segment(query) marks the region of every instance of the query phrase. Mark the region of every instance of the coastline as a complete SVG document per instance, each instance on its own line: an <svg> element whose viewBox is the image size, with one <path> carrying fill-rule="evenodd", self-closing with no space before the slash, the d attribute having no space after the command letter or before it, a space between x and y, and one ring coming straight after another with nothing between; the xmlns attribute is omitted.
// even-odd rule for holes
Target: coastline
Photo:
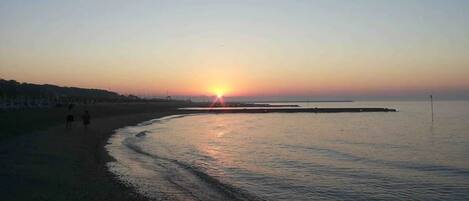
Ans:
<svg viewBox="0 0 469 201"><path fill-rule="evenodd" d="M105 150L106 143L116 129L137 124L145 121L170 115L190 113L172 108L151 109L145 112L139 111L133 114L112 115L93 119L89 128L85 130L80 122L75 122L72 129L66 129L64 124L50 127L42 131L33 132L5 140L0 142L0 194L4 200L150 200L135 192L134 188L119 181L112 173L107 170L106 163L114 159Z"/></svg>
<svg viewBox="0 0 469 201"><path fill-rule="evenodd" d="M92 116L91 125L86 130L80 121L74 123L72 129L65 128L65 122L56 121L42 126L47 126L46 129L32 127L42 131L33 131L5 139L0 142L0 196L6 200L137 200L152 200L137 193L133 186L124 183L108 170L106 164L114 160L104 148L110 137L114 134L116 129L134 125L150 120L172 115L199 113L205 112L197 110L178 110L177 108L190 106L179 104L155 103L153 104L109 104L89 106L79 106L74 110L81 111L88 108ZM56 111L43 111L35 116L61 119L64 113L61 109ZM23 120L24 116L11 117L10 122L19 122L9 126L14 127L28 126L31 119ZM223 110L219 112L228 113L233 112ZM246 111L257 113L255 109ZM271 108L272 112L278 111Z"/></svg>

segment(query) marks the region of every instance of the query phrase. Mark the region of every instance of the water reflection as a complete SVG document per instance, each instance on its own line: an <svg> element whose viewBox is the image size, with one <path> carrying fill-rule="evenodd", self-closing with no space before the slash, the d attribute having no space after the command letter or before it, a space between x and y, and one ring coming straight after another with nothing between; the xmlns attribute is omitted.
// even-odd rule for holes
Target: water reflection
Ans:
<svg viewBox="0 0 469 201"><path fill-rule="evenodd" d="M176 171L166 178L176 177L182 182L190 183L185 188L223 186L231 192L242 192L269 200L325 200L414 199L427 200L432 199L469 200L469 157L466 152L469 145L469 103L463 102L458 105L437 103L438 120L432 123L428 119L428 109L424 103L409 102L399 103L373 102L370 106L386 106L400 108L399 113L388 113L296 114L258 114L194 115L168 121L162 124L152 124L143 129L154 131L147 134L144 140L137 140L131 144L157 159L154 163L155 167L142 156L132 156L127 158L139 158L140 162L133 162L135 166L145 161L145 168L154 168L155 174L161 174L159 168L164 160L169 167L177 169L181 167L192 171ZM201 182L206 184L193 184L189 182ZM148 187L148 191L158 191ZM121 152L121 158L127 156Z"/></svg>

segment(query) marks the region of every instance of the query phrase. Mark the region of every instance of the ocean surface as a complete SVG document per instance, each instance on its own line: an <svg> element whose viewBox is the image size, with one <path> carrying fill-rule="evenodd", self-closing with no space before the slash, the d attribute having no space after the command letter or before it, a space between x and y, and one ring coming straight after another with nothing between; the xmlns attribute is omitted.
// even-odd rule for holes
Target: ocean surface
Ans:
<svg viewBox="0 0 469 201"><path fill-rule="evenodd" d="M437 101L434 105L434 120L432 124L430 102L360 102L338 103L297 103L304 107L385 107L398 109L400 112L356 113L333 113L329 114L303 113L229 114L176 115L144 122L139 125L118 129L110 139L106 149L117 160L108 164L108 169L122 181L136 188L139 193L158 200L344 200L469 200L469 102L459 101Z"/></svg>

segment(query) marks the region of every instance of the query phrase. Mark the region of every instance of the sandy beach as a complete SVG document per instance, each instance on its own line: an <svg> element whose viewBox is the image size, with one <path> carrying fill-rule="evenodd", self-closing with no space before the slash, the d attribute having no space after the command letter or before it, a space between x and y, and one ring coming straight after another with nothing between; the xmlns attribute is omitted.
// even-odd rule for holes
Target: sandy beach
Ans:
<svg viewBox="0 0 469 201"><path fill-rule="evenodd" d="M469 11L469 0L438 1L418 0L411 1L335 0L285 1L176 1L155 0L147 1L56 1L52 0L30 1L1 0L0 9L0 201L136 201L266 201L407 200L469 200L469 56Z"/></svg>
<svg viewBox="0 0 469 201"><path fill-rule="evenodd" d="M4 200L148 200L140 195L129 185L123 184L116 179L114 175L107 170L106 163L114 159L108 155L104 147L115 130L127 126L135 125L141 122L170 115L189 113L201 113L203 110L177 110L181 107L198 105L189 103L177 102L162 102L158 103L138 103L81 105L75 106L72 113L76 116L72 128L66 128L64 119L68 111L64 108L53 108L38 110L30 110L2 112L2 123L0 147L0 194ZM87 129L83 126L80 117L84 110L89 110L92 117L91 124ZM273 113L278 110L270 109ZM249 110L245 111L257 112Z"/></svg>
<svg viewBox="0 0 469 201"><path fill-rule="evenodd" d="M112 174L108 172L105 165L109 160L113 160L104 149L107 139L112 135L114 130L122 127L139 123L143 121L179 113L174 107L157 107L161 104L130 106L119 105L90 107L90 113L102 117L93 118L90 126L87 130L82 126L80 121L75 121L72 129L65 129L65 123L56 125L41 131L30 132L19 136L9 138L0 142L0 194L3 200L147 200L134 192L132 188L118 182ZM97 115L96 111L111 109L116 112Z"/></svg>

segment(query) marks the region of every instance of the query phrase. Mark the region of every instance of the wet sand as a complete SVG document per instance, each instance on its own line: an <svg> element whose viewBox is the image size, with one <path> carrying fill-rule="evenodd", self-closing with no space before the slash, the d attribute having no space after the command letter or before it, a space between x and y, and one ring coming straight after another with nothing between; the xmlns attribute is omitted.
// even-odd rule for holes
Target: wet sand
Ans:
<svg viewBox="0 0 469 201"><path fill-rule="evenodd" d="M113 159L105 151L104 146L114 130L125 126L137 124L143 121L184 112L173 109L160 109L150 109L145 112L139 110L122 114L118 114L92 119L91 125L86 129L78 122L74 122L72 129L66 129L64 123L39 132L32 132L4 140L0 142L0 192L1 200L124 200L148 200L139 195L130 187L120 183L106 168L105 163Z"/></svg>

